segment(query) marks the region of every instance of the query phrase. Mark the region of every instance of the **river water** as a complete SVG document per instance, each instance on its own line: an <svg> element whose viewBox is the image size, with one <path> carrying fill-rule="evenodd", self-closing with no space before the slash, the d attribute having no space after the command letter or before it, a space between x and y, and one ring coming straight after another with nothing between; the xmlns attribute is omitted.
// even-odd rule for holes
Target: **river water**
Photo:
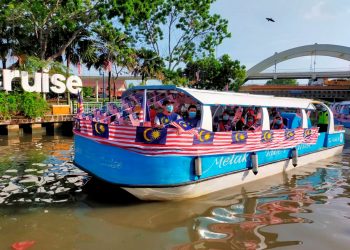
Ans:
<svg viewBox="0 0 350 250"><path fill-rule="evenodd" d="M103 187L84 175L84 183L88 181L82 192L78 185L68 190L62 200L36 198L35 192L30 192L26 199L14 198L0 205L0 249L11 249L11 245L17 242L30 241L34 243L30 249L194 249L264 249L268 248L287 249L349 249L350 241L350 146L346 145L342 155L316 162L307 166L298 168L286 173L266 178L260 181L229 189L195 199L177 202L141 202L109 187ZM0 176L6 175L5 170L18 169L17 175L25 175L27 169L36 168L37 175L54 175L50 171L58 166L62 170L66 164L71 169L72 138L57 136L26 136L18 138L0 137ZM10 178L5 176L3 183ZM65 173L60 172L61 178Z"/></svg>

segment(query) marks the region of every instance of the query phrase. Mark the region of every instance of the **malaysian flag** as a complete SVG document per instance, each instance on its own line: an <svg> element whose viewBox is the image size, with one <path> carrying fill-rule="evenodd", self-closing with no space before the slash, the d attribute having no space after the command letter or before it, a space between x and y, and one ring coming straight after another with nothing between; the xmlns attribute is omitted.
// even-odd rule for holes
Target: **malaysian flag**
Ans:
<svg viewBox="0 0 350 250"><path fill-rule="evenodd" d="M213 144L214 136L214 132L209 131L204 129L200 129L198 132L198 136L194 136L193 143L194 145L201 144Z"/></svg>
<svg viewBox="0 0 350 250"><path fill-rule="evenodd" d="M109 136L109 128L108 124L105 124L97 122L92 122L92 127L93 133L91 133L95 136L106 138L110 137Z"/></svg>
<svg viewBox="0 0 350 250"><path fill-rule="evenodd" d="M112 61L109 60L104 63L104 68L107 72L111 72L112 70Z"/></svg>
<svg viewBox="0 0 350 250"><path fill-rule="evenodd" d="M137 127L136 129L136 133L135 142L141 142L147 144L165 144L166 142L167 129L148 128L146 127Z"/></svg>
<svg viewBox="0 0 350 250"><path fill-rule="evenodd" d="M171 125L178 129L181 133L185 132L196 136L198 137L199 136L198 132L196 128L193 128L182 119L177 119L179 120L173 121L169 124Z"/></svg>
<svg viewBox="0 0 350 250"><path fill-rule="evenodd" d="M270 130L270 131L265 130L267 131L262 131L261 140L261 142L265 143L266 142L271 142L273 139L273 134L274 132Z"/></svg>
<svg viewBox="0 0 350 250"><path fill-rule="evenodd" d="M285 139L288 140L293 140L295 137L295 130L291 129L286 129L285 132Z"/></svg>
<svg viewBox="0 0 350 250"><path fill-rule="evenodd" d="M235 143L246 143L247 139L247 133L248 135L247 131L239 131L235 132L232 132L232 141L233 145Z"/></svg>
<svg viewBox="0 0 350 250"><path fill-rule="evenodd" d="M80 62L78 62L77 67L79 77L80 76L82 75L82 66Z"/></svg>
<svg viewBox="0 0 350 250"><path fill-rule="evenodd" d="M129 113L129 118L132 124L132 126L140 126L140 121L139 121L136 113L131 113L130 115Z"/></svg>
<svg viewBox="0 0 350 250"><path fill-rule="evenodd" d="M82 98L81 93L78 89L78 93L77 108L77 116L81 118L84 112L84 108Z"/></svg>

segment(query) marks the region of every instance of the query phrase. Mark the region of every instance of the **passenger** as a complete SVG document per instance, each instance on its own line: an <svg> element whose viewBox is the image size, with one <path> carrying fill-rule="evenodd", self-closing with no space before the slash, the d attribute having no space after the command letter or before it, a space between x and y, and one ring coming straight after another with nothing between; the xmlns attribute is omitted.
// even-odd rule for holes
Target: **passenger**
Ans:
<svg viewBox="0 0 350 250"><path fill-rule="evenodd" d="M318 113L318 121L317 125L319 128L319 132L327 132L328 126L328 112L326 108L324 107L322 107L320 111Z"/></svg>
<svg viewBox="0 0 350 250"><path fill-rule="evenodd" d="M158 113L155 118L154 122L155 126L161 128L169 126L171 122L181 119L181 116L174 112L174 102L169 100L164 100L163 103L164 108L162 113Z"/></svg>
<svg viewBox="0 0 350 250"><path fill-rule="evenodd" d="M277 115L274 119L271 125L271 129L275 130L278 129L286 129L286 126L284 125L282 117L279 115Z"/></svg>
<svg viewBox="0 0 350 250"><path fill-rule="evenodd" d="M243 126L243 130L255 130L255 127L254 126L256 122L256 120L255 116L254 116L250 114L248 114L247 117L247 121L245 125Z"/></svg>
<svg viewBox="0 0 350 250"><path fill-rule="evenodd" d="M231 131L232 131L232 123L229 119L229 113L226 109L222 114L222 118L219 122L217 130L218 132Z"/></svg>
<svg viewBox="0 0 350 250"><path fill-rule="evenodd" d="M154 125L155 118L157 114L157 112L154 106L155 105L151 105L149 111L149 112L151 123L152 128Z"/></svg>
<svg viewBox="0 0 350 250"><path fill-rule="evenodd" d="M200 120L197 116L197 107L195 105L191 105L188 107L187 114L187 115L185 119L184 119L186 123L190 125L192 128L199 127L200 125Z"/></svg>
<svg viewBox="0 0 350 250"><path fill-rule="evenodd" d="M234 120L232 124L232 130L235 131L243 131L244 125L245 127L245 122L244 117L240 117L242 118L238 118L240 119L237 121Z"/></svg>
<svg viewBox="0 0 350 250"><path fill-rule="evenodd" d="M277 110L278 109L274 107L274 108L271 109L271 112L269 117L270 123L272 123L274 119L279 113Z"/></svg>

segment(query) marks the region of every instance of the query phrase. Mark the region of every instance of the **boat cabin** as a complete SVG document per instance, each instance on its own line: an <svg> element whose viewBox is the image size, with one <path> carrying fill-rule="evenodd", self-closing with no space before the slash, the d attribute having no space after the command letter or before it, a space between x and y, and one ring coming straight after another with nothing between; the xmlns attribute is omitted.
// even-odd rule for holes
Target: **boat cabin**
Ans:
<svg viewBox="0 0 350 250"><path fill-rule="evenodd" d="M330 133L334 132L334 127L333 114L329 107L322 103L314 100L257 95L242 93L192 89L167 85L161 86L138 86L125 91L122 97L122 107L126 113L129 109L136 113L129 124L136 126L154 126L154 115L162 112L165 108L163 104L165 100L170 101L174 103L174 112L185 118L188 114L187 110L189 106L194 105L197 107L197 117L199 120L198 126L202 129L215 132L221 132L220 123L228 116L230 121L234 121L235 125L240 118L244 122L245 128L232 127L230 130L266 130L282 128L287 129L320 127L319 132L326 132ZM249 116L254 116L253 126L247 127ZM279 126L274 123L279 119L282 120L283 126ZM136 121L142 111L142 115L141 124ZM320 122L320 113L324 112L323 121Z"/></svg>

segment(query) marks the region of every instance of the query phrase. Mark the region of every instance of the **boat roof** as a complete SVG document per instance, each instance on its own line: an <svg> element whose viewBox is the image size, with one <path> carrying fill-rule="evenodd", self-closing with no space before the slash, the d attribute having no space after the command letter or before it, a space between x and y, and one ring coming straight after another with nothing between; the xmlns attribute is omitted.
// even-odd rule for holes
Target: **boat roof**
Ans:
<svg viewBox="0 0 350 250"><path fill-rule="evenodd" d="M245 93L241 93L224 91L204 90L188 88L181 87L177 87L174 85L165 85L159 86L137 86L127 90L122 96L124 97L130 94L130 92L137 90L155 90L162 91L160 90L171 91L178 91L186 94L192 97L197 100L200 104L207 105L229 105L250 106L273 107L283 107L292 108L311 109L315 109L314 105L315 101L310 99L292 98L282 97L278 97L270 95L256 95Z"/></svg>

